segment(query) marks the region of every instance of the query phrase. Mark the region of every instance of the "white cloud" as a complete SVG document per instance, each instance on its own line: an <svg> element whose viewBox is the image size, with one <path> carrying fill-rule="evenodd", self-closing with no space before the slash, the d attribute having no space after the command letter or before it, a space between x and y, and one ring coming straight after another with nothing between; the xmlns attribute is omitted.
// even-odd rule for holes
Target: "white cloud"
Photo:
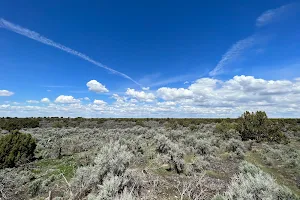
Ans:
<svg viewBox="0 0 300 200"><path fill-rule="evenodd" d="M102 100L96 100L95 98L94 103L94 104L101 105L106 105L106 102Z"/></svg>
<svg viewBox="0 0 300 200"><path fill-rule="evenodd" d="M222 57L222 58L218 63L214 69L208 74L211 76L215 76L223 72L223 68L231 62L239 57L244 50L253 46L256 40L255 36L251 36L241 40L240 40L231 46L227 51Z"/></svg>
<svg viewBox="0 0 300 200"><path fill-rule="evenodd" d="M175 106L178 104L176 102L170 101L167 101L163 102L158 102L157 105L160 106L165 107L163 106L167 107L171 106Z"/></svg>
<svg viewBox="0 0 300 200"><path fill-rule="evenodd" d="M151 81L154 82L149 85L152 87L154 87L165 86L169 84L174 83L185 81L185 80L190 79L197 77L198 77L200 76L195 76L195 74L185 74L187 75L183 75L167 78L168 79L158 80Z"/></svg>
<svg viewBox="0 0 300 200"><path fill-rule="evenodd" d="M90 101L89 97L84 97L84 100L89 101Z"/></svg>
<svg viewBox="0 0 300 200"><path fill-rule="evenodd" d="M125 102L127 98L126 97L122 97L117 94L113 94L112 97L113 98L115 99L117 103L121 104Z"/></svg>
<svg viewBox="0 0 300 200"><path fill-rule="evenodd" d="M81 104L79 100L71 96L61 96L57 98L55 102L62 102L58 104L51 103L44 105L39 104L32 106L21 104L19 105L8 102L0 106L0 116L66 116L75 117L79 116L86 117L237 117L247 110L251 111L262 110L266 111L270 117L300 117L300 81L292 80L269 80L241 75L243 76L235 76L228 80L221 80L210 78L202 78L195 81L186 88L160 88L157 92L159 99L153 102L147 101L145 96L149 95L149 93L142 92L131 89L127 90L131 95L121 93L112 95L116 102L109 103L96 99L93 103L85 104ZM133 97L139 95L140 99Z"/></svg>
<svg viewBox="0 0 300 200"><path fill-rule="evenodd" d="M138 103L138 100L134 99L130 99L130 102L133 103Z"/></svg>
<svg viewBox="0 0 300 200"><path fill-rule="evenodd" d="M146 93L143 91L136 91L133 89L128 88L126 92L126 94L130 96L135 98L140 101L153 102L151 101L155 100L155 95L152 93Z"/></svg>
<svg viewBox="0 0 300 200"><path fill-rule="evenodd" d="M41 101L43 103L49 103L51 101L47 98L42 98Z"/></svg>
<svg viewBox="0 0 300 200"><path fill-rule="evenodd" d="M6 90L0 90L0 96L12 96L14 93L10 91Z"/></svg>
<svg viewBox="0 0 300 200"><path fill-rule="evenodd" d="M94 92L99 93L109 92L109 90L103 85L97 81L96 80L92 80L90 81L86 84L89 90Z"/></svg>
<svg viewBox="0 0 300 200"><path fill-rule="evenodd" d="M150 87L142 87L142 89L146 91L150 89Z"/></svg>
<svg viewBox="0 0 300 200"><path fill-rule="evenodd" d="M176 100L190 98L193 96L193 92L190 90L182 88L174 88L162 87L157 90L157 95L163 99L166 100Z"/></svg>
<svg viewBox="0 0 300 200"><path fill-rule="evenodd" d="M196 94L202 95L205 94L209 94L216 87L218 82L222 82L212 78L202 78L197 80L196 79L195 83L194 83L189 86L189 90L190 90Z"/></svg>
<svg viewBox="0 0 300 200"><path fill-rule="evenodd" d="M298 77L294 79L295 81L300 82L300 77Z"/></svg>
<svg viewBox="0 0 300 200"><path fill-rule="evenodd" d="M28 100L25 102L33 104L39 103L39 101L35 100Z"/></svg>
<svg viewBox="0 0 300 200"><path fill-rule="evenodd" d="M79 99L75 99L73 96L69 96L61 95L57 97L55 101L55 103L59 103L70 104L79 103L80 101Z"/></svg>
<svg viewBox="0 0 300 200"><path fill-rule="evenodd" d="M294 6L296 5L294 4L288 4L277 8L268 10L263 13L257 18L256 22L256 26L261 27L266 25L272 22L278 18L284 13L288 11L288 10Z"/></svg>

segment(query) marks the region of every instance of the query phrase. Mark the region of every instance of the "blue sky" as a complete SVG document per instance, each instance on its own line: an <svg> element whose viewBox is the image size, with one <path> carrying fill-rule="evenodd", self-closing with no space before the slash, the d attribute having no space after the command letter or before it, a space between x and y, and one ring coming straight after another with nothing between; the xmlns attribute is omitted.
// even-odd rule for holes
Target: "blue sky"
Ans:
<svg viewBox="0 0 300 200"><path fill-rule="evenodd" d="M7 1L2 3L0 9L0 116L60 116L109 117L236 117L246 110L266 110L272 117L300 117L300 53L299 48L300 42L300 2L276 0L264 1L152 1L50 1L30 1Z"/></svg>

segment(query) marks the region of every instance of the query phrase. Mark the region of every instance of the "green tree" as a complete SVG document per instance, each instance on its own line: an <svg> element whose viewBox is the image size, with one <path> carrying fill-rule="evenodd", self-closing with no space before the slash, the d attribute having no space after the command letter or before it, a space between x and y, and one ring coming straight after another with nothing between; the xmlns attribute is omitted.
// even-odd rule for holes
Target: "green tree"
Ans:
<svg viewBox="0 0 300 200"><path fill-rule="evenodd" d="M279 142L283 141L286 142L287 140L286 135L281 132L281 128L280 123L276 122L271 121L273 120L268 119L267 115L264 111L260 111L249 113L251 112L247 111L238 119L237 131L241 134L240 135L243 140L255 140L259 142L262 141L272 141Z"/></svg>

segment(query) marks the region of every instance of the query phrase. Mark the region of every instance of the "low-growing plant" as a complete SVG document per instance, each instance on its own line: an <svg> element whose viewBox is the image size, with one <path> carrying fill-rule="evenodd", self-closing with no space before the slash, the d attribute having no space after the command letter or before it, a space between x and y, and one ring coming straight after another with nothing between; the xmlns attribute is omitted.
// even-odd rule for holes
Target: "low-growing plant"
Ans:
<svg viewBox="0 0 300 200"><path fill-rule="evenodd" d="M94 166L81 167L77 169L75 176L71 181L72 190L74 191L75 195L74 199L81 199L89 194L93 189L95 190L98 186L103 184L107 176L113 177L118 176L122 176L129 165L130 161L133 156L131 152L127 151L127 146L121 145L117 140L116 142L112 142L101 148L99 152L94 161Z"/></svg>
<svg viewBox="0 0 300 200"><path fill-rule="evenodd" d="M257 167L247 162L243 162L239 167L240 173L234 176L227 190L221 195L217 195L212 199L217 200L245 199L249 200L266 199L283 199L296 200L300 198L291 192L288 188L278 185L274 179L268 174L264 172Z"/></svg>

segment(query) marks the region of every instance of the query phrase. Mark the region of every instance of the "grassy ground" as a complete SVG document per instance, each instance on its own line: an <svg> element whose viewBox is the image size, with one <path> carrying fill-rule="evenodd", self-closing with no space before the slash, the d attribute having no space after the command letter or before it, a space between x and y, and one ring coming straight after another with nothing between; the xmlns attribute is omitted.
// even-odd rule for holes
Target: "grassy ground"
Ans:
<svg viewBox="0 0 300 200"><path fill-rule="evenodd" d="M265 172L272 175L275 178L278 183L287 187L292 190L295 194L300 195L300 188L298 187L297 186L295 182L295 176L297 173L300 174L294 170L286 168L283 169L283 168L279 166L271 167L267 165L262 161L261 156L259 153L260 150L259 149L255 149L257 150L255 151L248 152L245 158L245 160L257 166L263 170Z"/></svg>

